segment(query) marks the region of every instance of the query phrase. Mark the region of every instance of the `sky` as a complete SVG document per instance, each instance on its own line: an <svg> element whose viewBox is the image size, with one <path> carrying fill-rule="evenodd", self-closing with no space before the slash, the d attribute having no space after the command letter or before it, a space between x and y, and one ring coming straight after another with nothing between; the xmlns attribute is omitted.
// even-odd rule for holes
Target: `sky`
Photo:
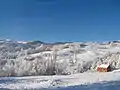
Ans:
<svg viewBox="0 0 120 90"><path fill-rule="evenodd" d="M120 40L120 0L0 0L0 39L8 39L25 41L38 40L46 42L50 42L73 41L77 42L78 41L103 41Z"/></svg>

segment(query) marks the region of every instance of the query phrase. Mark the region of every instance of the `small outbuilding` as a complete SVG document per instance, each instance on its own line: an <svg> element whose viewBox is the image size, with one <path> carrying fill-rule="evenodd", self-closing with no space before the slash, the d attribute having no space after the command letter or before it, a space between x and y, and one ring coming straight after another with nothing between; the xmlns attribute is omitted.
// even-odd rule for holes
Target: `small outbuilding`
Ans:
<svg viewBox="0 0 120 90"><path fill-rule="evenodd" d="M97 71L100 72L107 72L111 71L111 68L109 64L102 64L97 66Z"/></svg>

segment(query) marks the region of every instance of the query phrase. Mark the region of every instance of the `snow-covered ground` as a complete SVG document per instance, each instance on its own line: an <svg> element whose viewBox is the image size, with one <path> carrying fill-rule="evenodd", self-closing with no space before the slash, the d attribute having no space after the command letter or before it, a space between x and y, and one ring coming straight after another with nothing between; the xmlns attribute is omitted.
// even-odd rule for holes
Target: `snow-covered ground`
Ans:
<svg viewBox="0 0 120 90"><path fill-rule="evenodd" d="M120 73L118 69L117 71L104 73L94 72L95 73L91 72L87 72L79 74L69 75L63 76L65 75L55 76L37 76L21 77L6 77L0 78L0 89L4 89L8 90L6 89L23 90L27 90L25 89L29 90L33 89L44 90L44 89L51 90L49 89L58 90L56 89L61 90L81 90L79 89L86 90L100 90L99 86L100 87L102 88L102 86L105 87L110 87L115 85L119 86L115 88L117 88L120 87L119 84L120 86ZM104 88L103 88L102 90L109 90ZM113 90L117 90L119 89L115 89ZM95 89L92 88L97 88Z"/></svg>

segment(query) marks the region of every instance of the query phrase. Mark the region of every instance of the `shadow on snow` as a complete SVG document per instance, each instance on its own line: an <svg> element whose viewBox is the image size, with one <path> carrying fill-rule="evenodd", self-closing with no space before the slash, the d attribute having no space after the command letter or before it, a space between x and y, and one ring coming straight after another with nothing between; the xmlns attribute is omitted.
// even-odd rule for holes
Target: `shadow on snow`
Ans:
<svg viewBox="0 0 120 90"><path fill-rule="evenodd" d="M52 89L50 90L120 90L120 81L112 81L112 82L98 83L97 83L90 85L82 85L72 86L64 88L60 88Z"/></svg>

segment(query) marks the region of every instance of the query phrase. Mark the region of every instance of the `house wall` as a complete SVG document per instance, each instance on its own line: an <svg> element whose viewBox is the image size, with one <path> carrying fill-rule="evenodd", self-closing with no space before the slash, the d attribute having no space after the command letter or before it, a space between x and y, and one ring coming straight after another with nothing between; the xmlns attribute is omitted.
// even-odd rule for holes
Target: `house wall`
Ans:
<svg viewBox="0 0 120 90"><path fill-rule="evenodd" d="M108 68L97 68L97 71L102 72L108 72Z"/></svg>

